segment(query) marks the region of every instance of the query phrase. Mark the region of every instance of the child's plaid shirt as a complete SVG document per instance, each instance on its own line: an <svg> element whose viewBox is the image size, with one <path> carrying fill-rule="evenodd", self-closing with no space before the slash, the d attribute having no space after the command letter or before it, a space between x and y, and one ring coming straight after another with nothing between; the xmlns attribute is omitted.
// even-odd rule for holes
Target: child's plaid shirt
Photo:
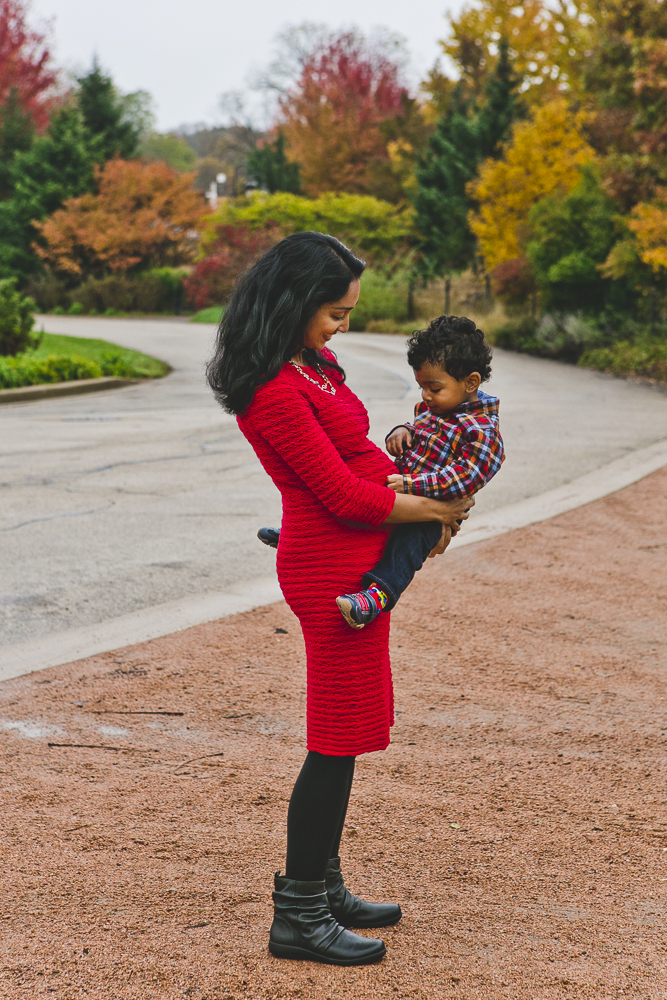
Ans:
<svg viewBox="0 0 667 1000"><path fill-rule="evenodd" d="M462 404L457 410L442 416L435 415L423 401L415 406L414 424L404 424L413 434L412 444L402 457L396 459L396 466L403 475L404 493L448 500L470 496L484 486L496 473L504 460L504 448L499 429L499 400L480 391L478 401Z"/></svg>

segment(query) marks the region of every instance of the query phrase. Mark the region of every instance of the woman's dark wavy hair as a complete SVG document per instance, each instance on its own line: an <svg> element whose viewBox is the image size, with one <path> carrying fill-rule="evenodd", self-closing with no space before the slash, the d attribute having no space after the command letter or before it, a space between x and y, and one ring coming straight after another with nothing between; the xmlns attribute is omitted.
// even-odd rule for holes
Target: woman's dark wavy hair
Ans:
<svg viewBox="0 0 667 1000"><path fill-rule="evenodd" d="M289 236L270 249L245 273L238 279L218 330L215 353L207 365L207 379L217 399L228 412L235 414L243 413L249 405L258 386L274 378L284 363L302 347L304 334L308 323L322 305L342 299L353 280L359 279L366 265L336 238L316 232L301 232ZM344 375L343 369L314 350L304 349L303 356L307 364L330 368Z"/></svg>

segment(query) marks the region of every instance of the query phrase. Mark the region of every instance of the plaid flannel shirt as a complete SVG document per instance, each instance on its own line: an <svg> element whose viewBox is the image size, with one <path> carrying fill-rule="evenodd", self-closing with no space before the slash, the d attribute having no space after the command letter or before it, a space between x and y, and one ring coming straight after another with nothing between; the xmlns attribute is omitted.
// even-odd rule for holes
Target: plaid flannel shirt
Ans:
<svg viewBox="0 0 667 1000"><path fill-rule="evenodd" d="M432 412L424 402L416 404L414 424L403 424L413 433L412 445L395 463L402 475L405 493L447 500L470 496L480 489L496 474L504 460L504 448L499 429L499 400L479 390L479 401L464 403L454 412L439 416Z"/></svg>

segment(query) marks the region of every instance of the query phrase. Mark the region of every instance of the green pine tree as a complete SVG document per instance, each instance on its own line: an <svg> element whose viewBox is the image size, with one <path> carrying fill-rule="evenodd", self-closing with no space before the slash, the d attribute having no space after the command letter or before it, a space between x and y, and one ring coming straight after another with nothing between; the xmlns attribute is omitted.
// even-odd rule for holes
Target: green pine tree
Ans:
<svg viewBox="0 0 667 1000"><path fill-rule="evenodd" d="M468 214L473 204L466 192L466 186L475 176L480 163L487 158L498 154L500 145L508 135L512 124L523 113L517 94L519 81L513 71L506 41L500 40L498 61L484 88L484 102L480 108L457 86L448 112L439 119L435 133L430 137L428 150L417 167L418 190L415 201L417 227L422 236L421 253L422 259L421 268L424 276L440 275L463 269L473 261L476 247L475 238L468 225Z"/></svg>
<svg viewBox="0 0 667 1000"><path fill-rule="evenodd" d="M85 75L77 79L78 85L77 97L85 125L93 137L98 162L103 162L117 156L123 159L131 159L137 155L140 138L140 131L132 121L127 118L125 104L122 98L118 93L110 77L105 76L95 58L91 70Z"/></svg>
<svg viewBox="0 0 667 1000"><path fill-rule="evenodd" d="M0 203L0 278L12 277L25 278L39 269L39 260L31 247L38 235L31 222L41 220L60 207L64 200L94 190L95 151L91 147L90 135L84 124L78 107L70 103L55 114L46 132L34 140L29 149L16 153L10 165L9 182L12 194L9 199Z"/></svg>
<svg viewBox="0 0 667 1000"><path fill-rule="evenodd" d="M301 187L300 180L300 168L298 163L289 162L285 153L285 139L283 134L279 133L274 143L267 142L261 147L256 147L248 154L247 163L248 172L256 179L260 186L272 193L279 191L294 193L299 193Z"/></svg>
<svg viewBox="0 0 667 1000"><path fill-rule="evenodd" d="M21 103L18 88L12 88L0 109L0 201L5 200L11 196L13 188L13 183L11 173L11 165L16 154L28 150L33 142L34 134L34 126L31 114L25 111Z"/></svg>

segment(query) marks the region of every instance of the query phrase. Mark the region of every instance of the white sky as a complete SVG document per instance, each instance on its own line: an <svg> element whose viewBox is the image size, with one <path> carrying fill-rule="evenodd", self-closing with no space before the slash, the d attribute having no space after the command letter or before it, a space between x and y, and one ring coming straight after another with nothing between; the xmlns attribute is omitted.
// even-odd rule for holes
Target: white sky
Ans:
<svg viewBox="0 0 667 1000"><path fill-rule="evenodd" d="M107 4L96 0L33 0L31 22L46 18L52 20L55 61L69 69L88 68L94 52L122 91L147 90L155 97L159 130L168 130L182 124L198 122L219 123L218 98L224 92L247 89L247 74L271 62L275 34L286 26L308 21L325 23L332 28L355 25L366 32L380 25L405 36L412 59L412 75L416 79L427 71L439 55L438 40L446 34L445 9L460 10L461 0L341 0L324 4L321 0L130 0L115 0Z"/></svg>

